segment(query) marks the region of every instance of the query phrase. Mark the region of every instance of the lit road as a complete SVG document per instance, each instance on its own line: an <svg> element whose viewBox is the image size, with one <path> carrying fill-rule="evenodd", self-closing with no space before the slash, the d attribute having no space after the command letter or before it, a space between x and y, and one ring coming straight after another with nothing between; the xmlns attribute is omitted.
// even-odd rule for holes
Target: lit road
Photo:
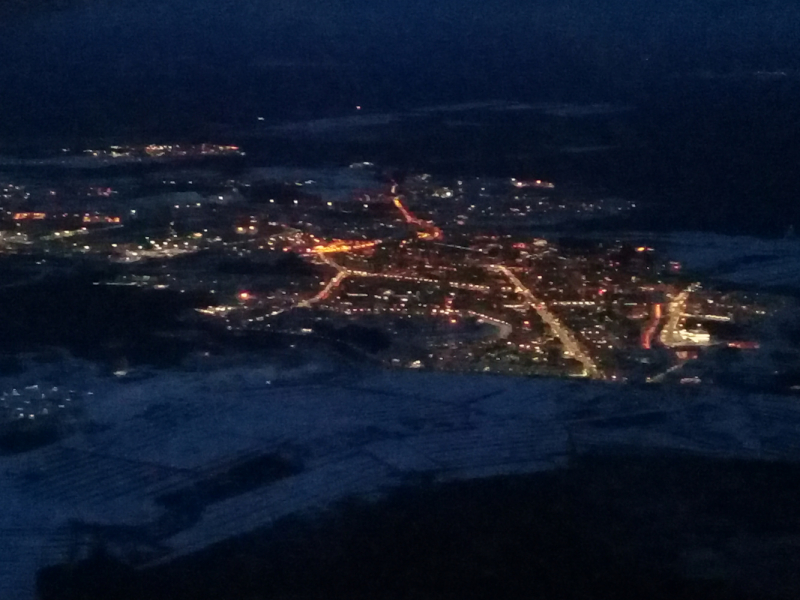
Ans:
<svg viewBox="0 0 800 600"><path fill-rule="evenodd" d="M48 235L44 236L40 239L47 241L59 241L67 238L86 235L94 233L110 231L111 230L124 228L124 224L116 224L103 227L94 228L91 230L84 228L76 230L61 231Z"/></svg>
<svg viewBox="0 0 800 600"><path fill-rule="evenodd" d="M550 327L560 340L567 353L582 364L586 375L591 378L603 378L592 359L582 349L570 331L549 311L544 303L540 300L506 267L502 265L494 265L491 267L501 272L515 285L517 291L523 294L529 303L536 311L542 320Z"/></svg>
<svg viewBox="0 0 800 600"><path fill-rule="evenodd" d="M491 290L490 286L448 280L444 280L407 275L387 273L376 273L365 271L354 271L341 267L349 275L357 277L368 277L388 279L418 283L429 283L473 291L478 291L487 292Z"/></svg>
<svg viewBox="0 0 800 600"><path fill-rule="evenodd" d="M685 312L686 306L690 293L696 289L696 284L692 284L673 298L668 305L668 319L661 333L660 339L662 344L669 347L684 344L687 342L680 336L678 329L682 318Z"/></svg>
<svg viewBox="0 0 800 600"><path fill-rule="evenodd" d="M348 277L347 272L339 272L317 295L310 299L300 302L297 306L304 307L308 307L329 297L332 292L340 285L342 281Z"/></svg>
<svg viewBox="0 0 800 600"><path fill-rule="evenodd" d="M498 329L498 338L505 339L509 337L513 331L512 325L507 322L482 314L473 311L469 311L469 315L476 317L479 323L482 322L493 326Z"/></svg>
<svg viewBox="0 0 800 600"><path fill-rule="evenodd" d="M337 263L323 252L319 252L318 255L323 261L337 270L336 276L328 282L322 290L312 298L302 301L297 304L298 307L309 307L328 298L330 294L352 273Z"/></svg>
<svg viewBox="0 0 800 600"><path fill-rule="evenodd" d="M432 222L423 220L418 218L409 211L403 204L401 198L397 195L397 184L392 184L391 192L394 196L393 203L398 209L407 223L421 228L423 231L417 231L417 236L421 239L441 239L443 236L443 231Z"/></svg>
<svg viewBox="0 0 800 600"><path fill-rule="evenodd" d="M336 269L337 273L325 286L321 291L311 298L297 303L297 307L309 307L328 298L339 286L343 281L349 277L379 278L422 283L428 283L447 286L453 288L484 292L490 291L490 286L448 280L444 281L436 279L389 273L374 273L366 271L352 270L338 263L325 250L321 250L316 253L321 261ZM501 324L508 325L504 322L498 321L495 325Z"/></svg>
<svg viewBox="0 0 800 600"><path fill-rule="evenodd" d="M363 241L359 240L353 241L346 241L340 240L330 243L316 246L310 251L318 254L322 254L348 252L366 249L374 247L380 244L383 240L367 240Z"/></svg>
<svg viewBox="0 0 800 600"><path fill-rule="evenodd" d="M641 345L643 349L651 349L653 340L658 327L661 321L662 315L662 306L660 302L653 305L653 311L646 327L642 332L641 341Z"/></svg>

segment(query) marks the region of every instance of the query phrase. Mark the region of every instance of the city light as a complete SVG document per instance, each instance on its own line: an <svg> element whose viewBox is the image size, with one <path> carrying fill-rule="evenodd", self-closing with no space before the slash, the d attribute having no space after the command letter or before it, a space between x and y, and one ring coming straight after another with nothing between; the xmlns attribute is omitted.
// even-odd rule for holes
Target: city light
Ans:
<svg viewBox="0 0 800 600"><path fill-rule="evenodd" d="M30 253L40 265L53 255L137 266L98 284L205 293L234 301L195 310L196 318L211 319L230 331L254 329L314 336L317 321L330 321L335 328L361 322L428 354L421 363L427 368L520 374L580 376L598 379L663 381L689 360L684 352L723 345L741 350L754 348L747 335L738 340L718 339L715 324L760 318L770 313L765 307L716 295L681 280L680 265L648 242L631 243L607 238L572 247L528 233L551 218L596 218L631 209L631 201L556 197L547 181L485 178L450 180L429 174L409 175L402 186L394 181L385 190L361 188L346 200L296 189L325 178L316 174L291 176L254 202L218 203L215 199L246 198L254 183L234 178L206 185L198 172L182 174L176 170L155 185L188 187L192 192L166 192L158 200L168 213L145 206L125 210L125 221L108 201L131 194L123 179L80 186L80 196L94 199L91 207L68 206L68 193L48 181L30 202L28 188L7 182L0 186L4 193L19 199L2 213L11 231L0 232L0 253ZM90 154L177 158L203 153L237 152L236 146L150 144L146 146L93 150ZM347 167L348 176L373 173L374 163L358 162ZM386 365L410 363L389 351L378 359ZM277 199L279 185L291 194Z"/></svg>

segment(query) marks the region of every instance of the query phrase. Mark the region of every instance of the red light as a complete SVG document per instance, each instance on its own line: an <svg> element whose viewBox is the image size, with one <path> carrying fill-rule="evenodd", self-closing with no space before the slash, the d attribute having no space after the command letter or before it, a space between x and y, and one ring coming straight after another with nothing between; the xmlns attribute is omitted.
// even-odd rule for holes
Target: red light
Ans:
<svg viewBox="0 0 800 600"><path fill-rule="evenodd" d="M605 294L607 290L603 288L600 288L598 291L598 295L602 295L601 296Z"/></svg>
<svg viewBox="0 0 800 600"><path fill-rule="evenodd" d="M759 348L760 346L758 342L750 341L733 341L728 343L728 347L733 348L754 350Z"/></svg>

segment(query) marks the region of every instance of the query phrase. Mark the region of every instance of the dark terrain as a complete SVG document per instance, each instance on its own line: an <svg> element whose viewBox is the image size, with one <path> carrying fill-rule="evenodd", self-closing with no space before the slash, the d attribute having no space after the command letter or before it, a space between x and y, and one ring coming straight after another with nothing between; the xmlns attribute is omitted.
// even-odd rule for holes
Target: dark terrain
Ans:
<svg viewBox="0 0 800 600"><path fill-rule="evenodd" d="M375 502L352 501L320 515L285 519L270 529L231 540L162 567L136 571L116 562L100 548L92 559L75 564L41 570L38 584L42 600L117 598L121 600L281 598L424 598L638 599L671 600L684 599L747 600L797 598L800 593L800 508L797 503L800 469L793 465L666 456L616 457L579 457L568 470L542 474L443 484L422 481Z"/></svg>

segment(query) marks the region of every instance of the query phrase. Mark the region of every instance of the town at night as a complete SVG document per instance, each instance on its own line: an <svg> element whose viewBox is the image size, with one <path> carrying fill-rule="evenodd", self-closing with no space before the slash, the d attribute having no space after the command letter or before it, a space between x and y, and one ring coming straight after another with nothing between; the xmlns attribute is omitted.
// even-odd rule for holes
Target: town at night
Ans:
<svg viewBox="0 0 800 600"><path fill-rule="evenodd" d="M224 332L264 332L337 341L339 350L354 359L365 353L385 367L538 376L580 377L620 382L664 382L672 384L708 384L730 375L714 367L720 357L758 352L765 321L791 304L789 297L714 282L670 256L670 246L654 235L559 233L553 228L593 220L618 218L641 207L616 199L593 199L557 182L489 177L454 178L412 173L395 182L392 174L368 161L320 171L321 180L292 178L293 173L251 171L226 180L207 167L181 163L193 157L240 157L246 154L236 147L204 146L93 150L51 161L100 166L80 177L33 181L24 177L3 183L3 262L14 277L7 285L22 286L46 273L63 275L94 268L101 274L93 286L126 286L206 297L209 305L195 307L193 320ZM134 183L122 176L102 178L103 166L132 160L169 165ZM339 179L345 187L331 190L325 178Z"/></svg>
<svg viewBox="0 0 800 600"><path fill-rule="evenodd" d="M788 0L606 0L347 0L209 2L205 0L0 0L0 600L696 600L795 600L800 597L800 75L800 8Z"/></svg>

